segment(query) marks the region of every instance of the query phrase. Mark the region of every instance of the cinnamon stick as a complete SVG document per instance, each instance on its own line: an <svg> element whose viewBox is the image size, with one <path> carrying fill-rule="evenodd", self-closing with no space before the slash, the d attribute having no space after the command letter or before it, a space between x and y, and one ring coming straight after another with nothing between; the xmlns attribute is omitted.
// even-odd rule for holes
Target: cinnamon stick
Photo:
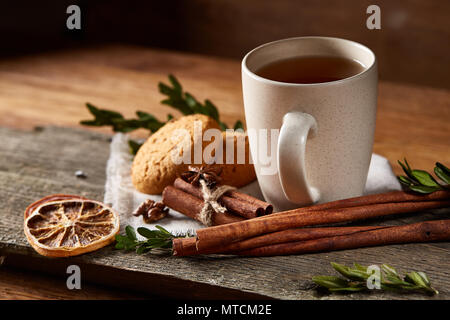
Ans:
<svg viewBox="0 0 450 320"><path fill-rule="evenodd" d="M434 201L443 200L450 200L450 191L446 190L442 190L427 194L421 194L409 192L399 191L393 191L384 193L368 195L339 200L321 204L316 205L312 206L318 209L338 208L359 206L373 204L378 204L394 202Z"/></svg>
<svg viewBox="0 0 450 320"><path fill-rule="evenodd" d="M296 212L316 211L321 210L345 208L377 204L403 202L416 202L431 201L450 200L450 191L446 190L442 190L427 194L422 194L400 191L394 191L385 193L362 196L323 203L295 209ZM284 215L292 212L294 210L290 210L271 214L271 216Z"/></svg>
<svg viewBox="0 0 450 320"><path fill-rule="evenodd" d="M234 190L228 192L225 194L231 197L231 198L238 199L251 203L260 207L265 210L264 211L264 215L268 215L272 214L273 210L273 206L271 204L259 199L244 193Z"/></svg>
<svg viewBox="0 0 450 320"><path fill-rule="evenodd" d="M173 238L172 243L173 255L180 256L188 256L201 254L197 251L196 244L196 238L194 237L191 237L187 238Z"/></svg>
<svg viewBox="0 0 450 320"><path fill-rule="evenodd" d="M260 200L248 195L241 193L237 191L230 191L226 193L226 194L219 198L218 202L225 206L229 212L234 213L248 219L254 218L260 216L267 214L272 213L273 208L270 204ZM187 182L180 178L177 178L174 182L173 186L200 199L203 199L203 195L201 189Z"/></svg>
<svg viewBox="0 0 450 320"><path fill-rule="evenodd" d="M435 221L429 221L400 226L389 227L349 234L338 236L305 241L299 241L270 245L242 251L234 252L234 254L249 256L269 256L298 254L349 249L392 244L411 243L438 241L446 241L450 240L450 220L439 220Z"/></svg>
<svg viewBox="0 0 450 320"><path fill-rule="evenodd" d="M320 211L302 211L302 209L291 210L281 215L272 215L267 217L248 220L222 226L206 228L197 230L197 249L204 250L224 245L236 241L267 233L300 227L329 224L354 221L389 215L446 207L450 206L450 200L442 200L440 201L424 201L385 203L337 209L331 209Z"/></svg>
<svg viewBox="0 0 450 320"><path fill-rule="evenodd" d="M163 190L162 197L162 202L168 207L181 213L198 221L202 222L199 218L199 214L204 206L204 202L198 198L172 186L168 186ZM244 218L240 217L227 213L213 213L212 218L212 225L216 226L226 224L244 221Z"/></svg>
<svg viewBox="0 0 450 320"><path fill-rule="evenodd" d="M380 226L364 226L360 227L336 227L314 228L302 228L290 229L271 233L228 244L222 247L204 250L197 250L195 237L187 238L177 238L173 239L173 254L179 256L183 256L203 254L235 252L281 243L297 241L302 241L335 236L377 229L386 227Z"/></svg>

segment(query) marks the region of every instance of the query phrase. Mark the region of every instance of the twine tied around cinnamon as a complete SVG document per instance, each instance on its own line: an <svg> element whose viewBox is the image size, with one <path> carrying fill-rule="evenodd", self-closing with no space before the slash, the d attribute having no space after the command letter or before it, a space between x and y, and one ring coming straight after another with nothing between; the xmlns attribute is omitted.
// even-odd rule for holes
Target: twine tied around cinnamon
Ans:
<svg viewBox="0 0 450 320"><path fill-rule="evenodd" d="M198 216L200 221L207 226L212 226L212 214L215 213L221 214L226 213L227 209L218 203L218 199L227 192L236 189L235 187L227 185L223 185L219 186L213 190L208 187L206 181L202 179L200 179L201 188L204 201L204 204Z"/></svg>

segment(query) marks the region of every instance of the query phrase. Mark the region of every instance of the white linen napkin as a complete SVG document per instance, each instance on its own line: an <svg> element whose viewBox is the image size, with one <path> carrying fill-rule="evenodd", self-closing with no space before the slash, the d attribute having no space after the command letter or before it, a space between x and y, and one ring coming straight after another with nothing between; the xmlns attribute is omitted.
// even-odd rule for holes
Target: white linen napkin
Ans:
<svg viewBox="0 0 450 320"><path fill-rule="evenodd" d="M189 232L194 233L196 229L203 227L200 223L173 210L170 210L170 217L165 218L153 224L145 224L142 217L136 217L132 215L135 209L145 200L150 199L157 201L161 201L161 195L149 195L138 192L133 186L131 179L131 174L132 156L129 152L128 140L128 136L122 133L114 134L110 147L110 155L107 163L104 202L109 205L119 213L120 219L121 231L125 226L130 225L135 228L143 226L152 229L156 224L166 228L169 232L180 233ZM364 194L372 194L385 192L402 189L394 174L388 160L380 155L372 154L372 156ZM257 180L238 190L261 199L263 199Z"/></svg>

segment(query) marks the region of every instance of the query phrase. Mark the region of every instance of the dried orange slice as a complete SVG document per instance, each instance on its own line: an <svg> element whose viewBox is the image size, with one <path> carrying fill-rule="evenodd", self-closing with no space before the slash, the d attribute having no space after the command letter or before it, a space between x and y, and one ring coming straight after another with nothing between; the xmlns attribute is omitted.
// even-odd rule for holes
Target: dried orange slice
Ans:
<svg viewBox="0 0 450 320"><path fill-rule="evenodd" d="M25 212L24 231L28 241L35 250L42 255L52 257L64 257L73 256L93 251L105 246L114 241L115 236L119 230L119 217L117 213L102 203L97 201L87 199L79 196L61 195L49 196L37 201L29 206Z"/></svg>

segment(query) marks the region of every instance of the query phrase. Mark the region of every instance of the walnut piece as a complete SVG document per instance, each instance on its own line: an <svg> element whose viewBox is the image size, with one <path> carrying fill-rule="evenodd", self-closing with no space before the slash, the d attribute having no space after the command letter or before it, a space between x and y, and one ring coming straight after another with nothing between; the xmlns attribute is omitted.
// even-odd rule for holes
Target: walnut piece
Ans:
<svg viewBox="0 0 450 320"><path fill-rule="evenodd" d="M149 199L145 201L137 208L133 214L135 216L143 216L144 223L152 223L160 220L167 216L169 209L161 202L156 202L153 200Z"/></svg>

